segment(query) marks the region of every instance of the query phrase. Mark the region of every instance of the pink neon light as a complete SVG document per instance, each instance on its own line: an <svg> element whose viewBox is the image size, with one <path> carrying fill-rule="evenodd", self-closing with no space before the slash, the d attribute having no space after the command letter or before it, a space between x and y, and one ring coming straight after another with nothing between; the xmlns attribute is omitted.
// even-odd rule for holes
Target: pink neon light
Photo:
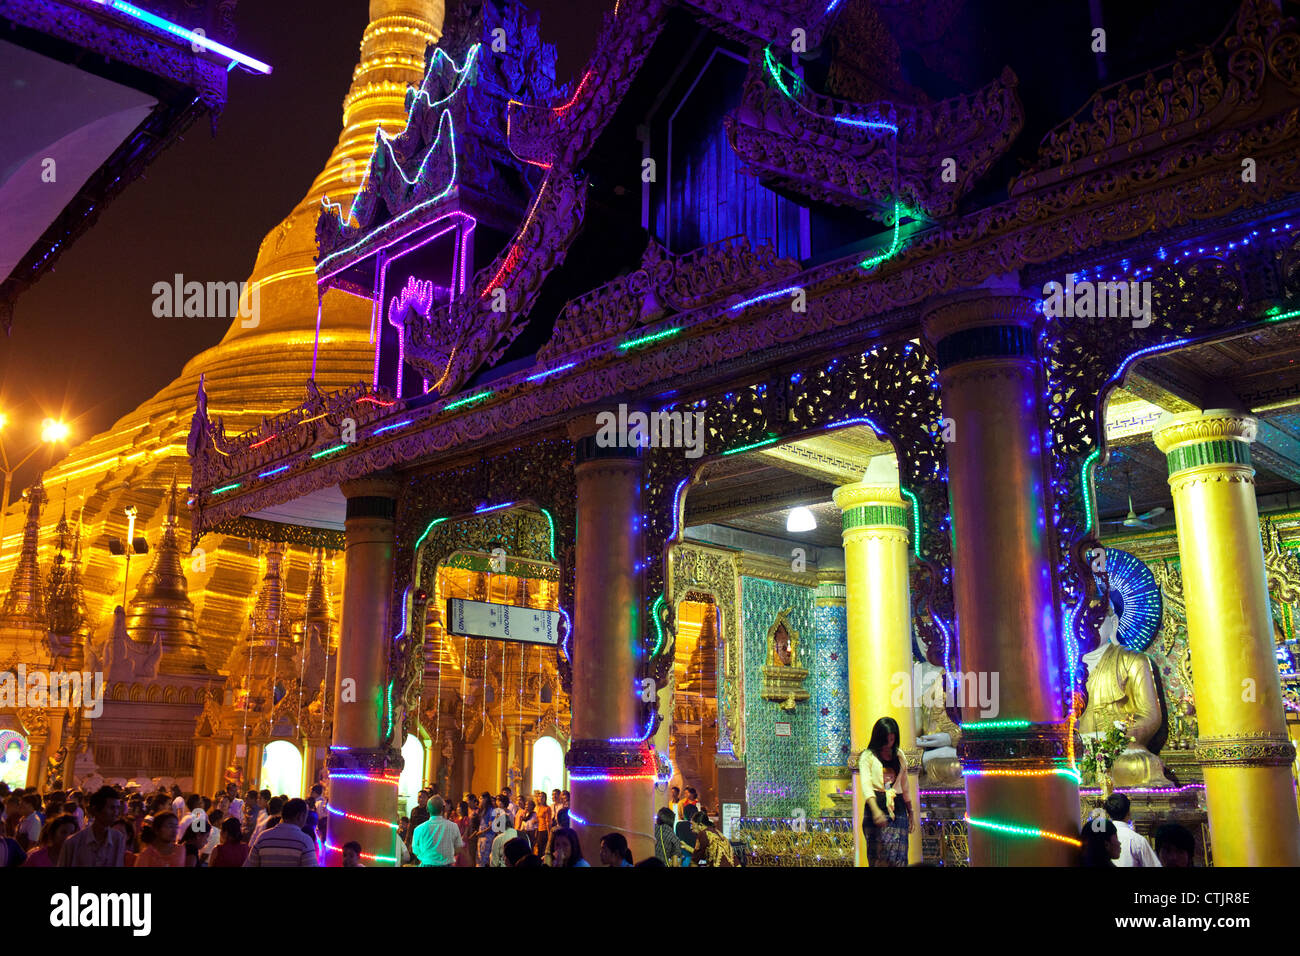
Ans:
<svg viewBox="0 0 1300 956"><path fill-rule="evenodd" d="M558 113L562 113L566 111L575 104L586 84L590 78L593 71L589 69L584 75L569 102L559 107L555 107L552 111Z"/></svg>
<svg viewBox="0 0 1300 956"><path fill-rule="evenodd" d="M278 434L273 434L273 435L263 440L253 444L249 446L251 450L262 446L268 443L278 436Z"/></svg>
<svg viewBox="0 0 1300 956"><path fill-rule="evenodd" d="M385 407L390 407L397 403L394 401L390 402L386 402L370 396L363 396L358 399L358 401L369 402Z"/></svg>

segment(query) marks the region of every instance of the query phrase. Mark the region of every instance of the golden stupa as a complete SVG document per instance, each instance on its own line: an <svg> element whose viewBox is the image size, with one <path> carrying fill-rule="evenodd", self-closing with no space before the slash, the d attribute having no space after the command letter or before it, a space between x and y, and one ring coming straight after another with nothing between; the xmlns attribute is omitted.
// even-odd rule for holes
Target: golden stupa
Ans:
<svg viewBox="0 0 1300 956"><path fill-rule="evenodd" d="M192 358L169 385L103 432L82 442L43 476L48 497L80 512L84 591L88 622L98 643L112 628L115 607L126 603L130 625L167 613L167 607L141 607L143 580L163 539L173 478L184 489L190 477L186 446L200 375L204 375L211 415L224 418L229 435L300 403L311 371L318 299L314 277L315 228L323 196L346 204L361 185L379 128L392 135L405 127L405 91L423 80L425 47L441 36L444 0L369 0L369 22L361 38L359 62L343 104L343 127L336 145L305 196L262 241L248 283L258 289L258 323L250 328L237 316L221 342ZM193 554L183 514L177 542L193 615L199 647L164 648L162 670L224 672L233 645L247 624L262 573L259 550L252 541L216 534L200 541L204 554ZM333 291L325 299L315 380L323 392L370 379L373 359L367 302ZM308 593L312 553L308 546L288 546L283 555L286 606L301 608ZM21 554L28 506L19 499L8 514L0 572L6 594ZM108 537L127 538L127 507L137 508L134 535L147 538L151 553L131 560L129 581L124 582L125 560L108 552ZM42 577L54 558L60 509L47 506L39 516L39 573Z"/></svg>

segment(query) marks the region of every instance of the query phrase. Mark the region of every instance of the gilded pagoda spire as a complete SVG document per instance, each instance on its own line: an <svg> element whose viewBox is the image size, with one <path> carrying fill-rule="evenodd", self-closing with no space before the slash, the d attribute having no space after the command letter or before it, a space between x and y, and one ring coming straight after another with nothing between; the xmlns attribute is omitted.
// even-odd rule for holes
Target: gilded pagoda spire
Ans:
<svg viewBox="0 0 1300 956"><path fill-rule="evenodd" d="M65 495L64 510L56 530L57 548L49 574L47 614L48 629L56 646L61 647L60 654L68 658L73 667L80 669L89 632L88 611L80 569L81 549L81 523L79 518L75 532L70 530L67 520ZM65 552L69 546L70 538L71 556L65 559Z"/></svg>
<svg viewBox="0 0 1300 956"><path fill-rule="evenodd" d="M151 644L155 634L161 634L163 651L159 670L160 674L198 675L210 673L202 649L176 535L177 513L177 487L173 478L169 493L168 508L162 535L149 568L141 578L135 595L127 612L127 630L134 641Z"/></svg>
<svg viewBox="0 0 1300 956"><path fill-rule="evenodd" d="M249 640L261 646L274 647L286 633L285 592L282 569L284 553L283 545L271 542L266 551L266 567L250 619Z"/></svg>
<svg viewBox="0 0 1300 956"><path fill-rule="evenodd" d="M329 647L332 640L333 610L325 548L317 548L313 550L302 614L302 634L311 634L314 628L322 647Z"/></svg>
<svg viewBox="0 0 1300 956"><path fill-rule="evenodd" d="M46 630L46 594L40 571L38 558L41 509L48 499L42 482L39 476L26 495L28 502L22 542L19 558L0 612L0 625L15 629Z"/></svg>

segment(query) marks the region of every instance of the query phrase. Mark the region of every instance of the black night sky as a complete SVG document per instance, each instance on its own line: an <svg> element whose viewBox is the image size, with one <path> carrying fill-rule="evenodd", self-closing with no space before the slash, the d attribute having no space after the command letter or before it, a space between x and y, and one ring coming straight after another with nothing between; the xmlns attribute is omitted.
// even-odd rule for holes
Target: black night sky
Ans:
<svg viewBox="0 0 1300 956"><path fill-rule="evenodd" d="M36 440L42 417L62 417L73 424L73 444L104 430L172 380L190 357L219 342L227 327L226 319L159 319L152 316L153 284L179 273L223 281L247 278L261 240L302 198L335 144L341 127L342 101L350 85L368 15L365 0L246 0L236 9L237 49L273 65L270 77L234 71L215 139L203 118L104 211L97 222L64 253L53 270L17 300L11 337L0 337L0 406L12 423L5 436L11 459L23 456ZM611 0L526 0L542 14L542 37L558 46L558 79L572 81L581 71ZM14 477L16 490L33 479L36 461Z"/></svg>

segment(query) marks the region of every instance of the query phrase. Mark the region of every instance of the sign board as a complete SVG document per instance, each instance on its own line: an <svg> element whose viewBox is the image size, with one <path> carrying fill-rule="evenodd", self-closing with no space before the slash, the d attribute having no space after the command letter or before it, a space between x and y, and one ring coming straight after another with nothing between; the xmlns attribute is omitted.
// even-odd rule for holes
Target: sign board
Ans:
<svg viewBox="0 0 1300 956"><path fill-rule="evenodd" d="M485 638L551 646L558 645L563 618L560 612L454 598L448 600L447 617L449 632L458 636Z"/></svg>
<svg viewBox="0 0 1300 956"><path fill-rule="evenodd" d="M737 825L741 816L741 805L737 803L724 803L721 808L722 824L722 830L725 838L730 841L738 835Z"/></svg>
<svg viewBox="0 0 1300 956"><path fill-rule="evenodd" d="M779 722L775 724L775 735L778 737L789 737L792 735L791 728L791 724L787 722Z"/></svg>

